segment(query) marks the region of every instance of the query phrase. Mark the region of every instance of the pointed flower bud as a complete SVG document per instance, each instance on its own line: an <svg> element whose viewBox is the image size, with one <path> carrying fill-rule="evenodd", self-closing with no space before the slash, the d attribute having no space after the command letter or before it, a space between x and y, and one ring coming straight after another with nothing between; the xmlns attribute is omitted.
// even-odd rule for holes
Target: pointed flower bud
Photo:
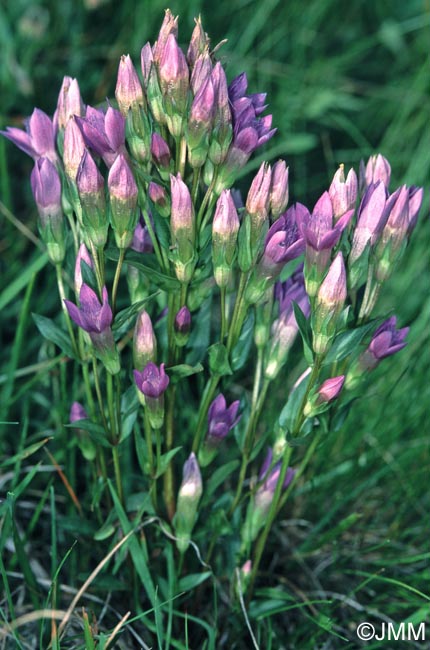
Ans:
<svg viewBox="0 0 430 650"><path fill-rule="evenodd" d="M187 53L187 59L191 67L194 66L197 59L201 54L209 49L210 40L203 28L200 16L194 19L195 25L190 42Z"/></svg>
<svg viewBox="0 0 430 650"><path fill-rule="evenodd" d="M362 256L368 244L373 247L379 238L386 222L388 215L386 211L386 190L384 184L379 181L377 183L368 185L359 208L358 213L357 223L354 230L352 245L349 260L351 266Z"/></svg>
<svg viewBox="0 0 430 650"><path fill-rule="evenodd" d="M167 125L170 132L174 137L178 137L182 134L183 120L187 105L188 100L189 78L189 72L187 63L184 54L178 45L174 34L170 33L168 37L160 59L159 72L160 85L163 96L164 104L167 116Z"/></svg>
<svg viewBox="0 0 430 650"><path fill-rule="evenodd" d="M379 153L370 157L366 165L364 172L364 179L363 176L363 170L361 170L361 174L362 178L360 180L362 186L367 187L373 183L374 184L381 180L387 191L390 183L391 171L391 167L387 159Z"/></svg>
<svg viewBox="0 0 430 650"><path fill-rule="evenodd" d="M204 51L197 59L194 66L191 77L190 82L191 89L194 96L196 96L204 85L205 85L208 79L211 75L213 67L210 55L208 51Z"/></svg>
<svg viewBox="0 0 430 650"><path fill-rule="evenodd" d="M350 168L346 180L344 173L344 166L342 163L334 176L329 189L329 195L332 203L334 219L335 223L346 213L355 208L358 190L358 183L356 174L354 170Z"/></svg>
<svg viewBox="0 0 430 650"><path fill-rule="evenodd" d="M78 298L79 297L83 282L82 271L82 264L86 264L90 269L94 269L93 261L84 243L81 243L80 247L76 258L74 276L74 281L75 293Z"/></svg>
<svg viewBox="0 0 430 650"><path fill-rule="evenodd" d="M289 187L288 183L289 171L284 160L278 160L273 167L271 179L270 202L270 210L274 218L277 219L285 210L288 203L289 195Z"/></svg>
<svg viewBox="0 0 430 650"><path fill-rule="evenodd" d="M141 402L146 407L151 426L155 429L159 429L163 426L164 416L164 393L167 389L170 380L164 369L166 365L162 363L159 367L150 360L141 372L137 370L133 370L135 382L138 389L138 395Z"/></svg>
<svg viewBox="0 0 430 650"><path fill-rule="evenodd" d="M133 341L133 357L134 367L139 371L143 371L144 369L150 361L154 363L156 361L157 353L157 343L150 316L145 310L142 310L138 316L135 327Z"/></svg>
<svg viewBox="0 0 430 650"><path fill-rule="evenodd" d="M343 308L347 295L346 275L344 262L342 253L339 252L332 263L327 274L320 287L317 295L315 309L312 318L313 342L313 346L315 353L321 355L327 352L336 333L336 329L339 316Z"/></svg>
<svg viewBox="0 0 430 650"><path fill-rule="evenodd" d="M143 220L142 216L141 216L135 228L132 241L130 245L130 248L135 251L141 253L149 253L153 252L153 248L152 241L148 229Z"/></svg>
<svg viewBox="0 0 430 650"><path fill-rule="evenodd" d="M257 241L261 233L263 227L267 220L270 203L271 175L271 167L267 163L263 162L252 182L247 196L246 205L246 209L251 218L252 230L252 240Z"/></svg>
<svg viewBox="0 0 430 650"><path fill-rule="evenodd" d="M69 419L70 423L73 423L80 420L88 419L88 415L84 407L80 403L75 401L72 405L71 407Z"/></svg>
<svg viewBox="0 0 430 650"><path fill-rule="evenodd" d="M31 176L31 185L34 198L37 206L39 217L39 230L42 238L47 247L47 251L50 259L54 264L60 263L64 260L65 252L65 234L64 219L61 201L61 181L57 170L53 163L47 158L41 157L36 160Z"/></svg>
<svg viewBox="0 0 430 650"><path fill-rule="evenodd" d="M194 263L195 225L194 210L189 189L182 180L179 172L176 177L171 174L171 220L170 224L171 228L171 236L172 244L175 248L174 253L174 262L176 275L181 282L187 282L191 279L194 268Z"/></svg>
<svg viewBox="0 0 430 650"><path fill-rule="evenodd" d="M317 392L317 404L321 404L330 402L338 398L342 390L346 376L342 375L337 377L331 378L324 381L319 388Z"/></svg>
<svg viewBox="0 0 430 650"><path fill-rule="evenodd" d="M176 38L178 35L178 17L174 17L169 8L165 12L165 16L156 42L153 48L153 56L155 61L159 64L168 38L172 33Z"/></svg>
<svg viewBox="0 0 430 650"><path fill-rule="evenodd" d="M240 224L237 212L230 190L224 190L219 198L217 202L212 228L212 253L215 281L219 287L224 287L228 285L231 275L233 262L236 249L237 236Z"/></svg>
<svg viewBox="0 0 430 650"><path fill-rule="evenodd" d="M198 505L203 492L203 487L200 469L195 454L191 453L183 468L183 479L178 494L176 514L173 521L177 547L181 554L185 552L189 545L192 531L194 527L197 517Z"/></svg>
<svg viewBox="0 0 430 650"><path fill-rule="evenodd" d="M212 129L215 110L215 92L210 75L200 88L193 101L190 112L187 128L187 140L190 164L194 168L202 167L206 159L209 148L209 142Z"/></svg>
<svg viewBox="0 0 430 650"><path fill-rule="evenodd" d="M223 440L234 427L241 418L237 414L240 404L239 400L234 401L228 408L225 398L223 394L219 394L212 402L208 411L208 432L205 440L199 451L199 461L202 466L206 466L214 459L218 452L218 448Z"/></svg>
<svg viewBox="0 0 430 650"><path fill-rule="evenodd" d="M217 62L212 71L211 76L216 98L215 107L214 125L212 130L210 146L208 156L213 165L217 166L225 160L232 140L233 134L232 116L229 101L227 79L220 62Z"/></svg>
<svg viewBox="0 0 430 650"><path fill-rule="evenodd" d="M57 108L54 114L53 121L55 130L63 130L65 129L70 118L75 115L79 116L83 116L85 111L77 80L68 76L64 76L57 103Z"/></svg>
<svg viewBox="0 0 430 650"><path fill-rule="evenodd" d="M138 110L139 106L145 106L145 101L141 84L135 68L129 55L122 55L119 65L115 93L119 108L124 117L126 117L130 109Z"/></svg>
<svg viewBox="0 0 430 650"><path fill-rule="evenodd" d="M191 326L191 315L189 310L187 306L183 306L177 313L174 320L175 342L178 347L183 347L188 342Z"/></svg>
<svg viewBox="0 0 430 650"><path fill-rule="evenodd" d="M153 160L163 180L167 180L170 176L169 172L171 164L171 155L169 147L163 138L156 132L152 134L151 149Z"/></svg>
<svg viewBox="0 0 430 650"><path fill-rule="evenodd" d="M41 157L47 158L55 165L58 161L58 157L56 152L54 127L51 119L42 110L35 108L30 118L25 121L25 131L14 127L7 127L5 131L0 131L0 133L16 145L20 149L30 156L35 160Z"/></svg>
<svg viewBox="0 0 430 650"><path fill-rule="evenodd" d="M155 204L157 212L164 217L169 217L171 210L171 205L170 198L167 193L164 187L156 183L151 181L148 187L148 195L151 201Z"/></svg>
<svg viewBox="0 0 430 650"><path fill-rule="evenodd" d="M63 148L63 160L65 171L70 180L75 181L79 167L86 149L84 139L80 129L74 117L71 117L67 122L64 133Z"/></svg>
<svg viewBox="0 0 430 650"><path fill-rule="evenodd" d="M84 229L93 245L98 248L102 248L106 244L109 225L106 213L106 206L104 188L104 180L98 169L96 164L88 150L86 150L79 166L76 178L76 183L82 208L82 217Z"/></svg>
<svg viewBox="0 0 430 650"><path fill-rule="evenodd" d="M118 352L115 345L111 328L113 314L108 302L108 296L106 287L103 287L102 298L102 304L94 290L83 282L79 296L79 300L80 308L68 300L64 300L66 307L71 318L78 326L89 334L96 354L108 371L112 374L117 374L120 370L120 366Z"/></svg>
<svg viewBox="0 0 430 650"><path fill-rule="evenodd" d="M110 200L111 216L111 223L114 230L117 246L121 249L127 248L131 244L134 232L138 219L137 203L138 189L131 169L127 160L123 154L119 154L112 166L109 172L108 179L108 187Z"/></svg>

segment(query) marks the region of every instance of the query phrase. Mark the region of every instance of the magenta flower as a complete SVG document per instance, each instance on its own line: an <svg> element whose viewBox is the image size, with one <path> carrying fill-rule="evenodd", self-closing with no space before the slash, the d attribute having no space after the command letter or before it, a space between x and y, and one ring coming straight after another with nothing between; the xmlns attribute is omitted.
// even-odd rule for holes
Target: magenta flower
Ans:
<svg viewBox="0 0 430 650"><path fill-rule="evenodd" d="M65 170L67 175L72 181L76 181L77 172L86 150L85 142L81 131L74 117L71 117L68 121L64 130L63 151L63 161Z"/></svg>
<svg viewBox="0 0 430 650"><path fill-rule="evenodd" d="M229 431L236 425L240 418L236 416L240 405L240 400L234 401L228 408L223 394L219 394L212 402L208 411L208 433L207 435L208 441L216 444L226 437Z"/></svg>
<svg viewBox="0 0 430 650"><path fill-rule="evenodd" d="M381 181L387 190L389 186L391 174L391 167L387 159L379 153L370 157L366 165L361 160L360 169L360 186L364 189L371 185Z"/></svg>
<svg viewBox="0 0 430 650"><path fill-rule="evenodd" d="M171 155L169 147L165 140L162 138L163 137L156 132L152 134L151 147L151 151L155 165L163 170L169 170L170 166L171 159Z"/></svg>
<svg viewBox="0 0 430 650"><path fill-rule="evenodd" d="M175 315L174 325L175 333L188 338L189 333L191 328L191 315L190 311L185 304Z"/></svg>
<svg viewBox="0 0 430 650"><path fill-rule="evenodd" d="M69 420L71 424L80 420L88 419L88 415L84 407L79 402L75 401L72 405L70 411Z"/></svg>
<svg viewBox="0 0 430 650"><path fill-rule="evenodd" d="M388 215L386 209L387 200L386 189L383 183L379 181L375 184L370 184L366 190L359 207L357 222L354 231L353 239L349 261L352 264L361 257L367 245L374 246L380 236L386 222Z"/></svg>
<svg viewBox="0 0 430 650"><path fill-rule="evenodd" d="M91 148L97 155L101 156L108 167L111 167L119 153L126 153L125 146L125 119L120 112L109 106L105 114L102 110L88 106L86 110L85 118L75 118L81 130L84 139L87 146Z"/></svg>
<svg viewBox="0 0 430 650"><path fill-rule="evenodd" d="M277 219L270 228L266 236L264 253L257 267L257 273L262 277L273 279L277 277L286 263L300 256L303 252L305 248L305 241L299 230L296 219L297 209L293 206Z"/></svg>
<svg viewBox="0 0 430 650"><path fill-rule="evenodd" d="M120 60L118 71L115 94L121 113L126 117L130 109L136 107L144 105L145 101L141 84L135 68L129 55L123 55Z"/></svg>
<svg viewBox="0 0 430 650"><path fill-rule="evenodd" d="M75 323L85 331L89 333L101 334L110 328L113 318L112 311L108 302L108 295L106 287L103 288L102 299L101 303L95 291L87 284L83 283L80 291L79 298L80 307L78 308L75 304L68 300L64 301L70 316Z"/></svg>
<svg viewBox="0 0 430 650"><path fill-rule="evenodd" d="M61 183L59 174L56 167L48 158L41 157L36 160L31 176L31 185L34 198L37 206L39 217L39 228L41 236L47 247L48 254L51 261L56 264L63 261L65 254L65 237L64 220L61 199Z"/></svg>
<svg viewBox="0 0 430 650"><path fill-rule="evenodd" d="M396 353L405 347L407 343L405 339L409 331L409 327L402 328L397 330L396 327L397 321L394 315L379 326L375 332L367 349L360 358L360 365L366 369L372 369L376 367L381 360Z"/></svg>
<svg viewBox="0 0 430 650"><path fill-rule="evenodd" d="M151 238L147 227L144 222L141 216L134 230L133 237L130 247L134 251L142 253L149 253L153 252L153 246Z"/></svg>
<svg viewBox="0 0 430 650"><path fill-rule="evenodd" d="M341 375L333 378L328 379L323 382L319 388L317 392L317 404L324 404L332 401L338 398L342 390L345 380L345 376Z"/></svg>
<svg viewBox="0 0 430 650"><path fill-rule="evenodd" d="M301 211L298 225L305 240L306 244L306 268L310 270L315 264L316 268L316 273L320 276L323 274L329 263L332 250L339 240L343 231L349 223L353 214L354 210L349 210L335 223L332 203L329 193L325 192L317 202L311 215L308 211Z"/></svg>
<svg viewBox="0 0 430 650"><path fill-rule="evenodd" d="M30 156L35 160L41 157L48 158L52 163L56 164L58 160L55 144L55 132L53 122L42 110L35 108L30 118L25 121L25 131L14 127L7 127L5 131L0 131L0 133L16 145L20 149Z"/></svg>
<svg viewBox="0 0 430 650"><path fill-rule="evenodd" d="M161 397L166 390L169 384L169 378L164 369L166 365L162 363L159 367L154 363L149 361L142 372L135 370L133 371L136 385L140 392L147 397L155 399Z"/></svg>
<svg viewBox="0 0 430 650"><path fill-rule="evenodd" d="M358 183L356 174L354 170L350 168L346 180L345 178L343 165L341 165L335 174L329 189L329 193L333 208L334 218L336 221L355 206L358 190Z"/></svg>
<svg viewBox="0 0 430 650"><path fill-rule="evenodd" d="M270 209L272 214L275 219L284 212L288 203L289 195L289 186L288 182L289 178L289 170L284 160L278 160L273 167L272 171L270 197Z"/></svg>
<svg viewBox="0 0 430 650"><path fill-rule="evenodd" d="M154 362L156 360L157 352L157 342L153 328L151 319L148 313L143 309L139 314L136 321L133 340L133 356L134 366L140 371L144 369L150 361Z"/></svg>
<svg viewBox="0 0 430 650"><path fill-rule="evenodd" d="M82 262L86 264L89 268L93 269L94 267L93 261L84 243L81 243L80 247L76 258L74 276L74 280L75 292L77 296L79 296L83 284L82 269Z"/></svg>

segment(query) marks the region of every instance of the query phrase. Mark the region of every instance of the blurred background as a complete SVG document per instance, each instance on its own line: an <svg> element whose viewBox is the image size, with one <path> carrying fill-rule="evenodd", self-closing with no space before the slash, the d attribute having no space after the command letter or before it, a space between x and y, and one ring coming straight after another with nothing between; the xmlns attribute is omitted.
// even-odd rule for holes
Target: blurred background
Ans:
<svg viewBox="0 0 430 650"><path fill-rule="evenodd" d="M213 44L227 38L218 55L225 64L229 80L245 69L251 92L265 92L278 134L246 168L242 181L246 185L262 159L285 158L290 167L291 200L313 205L329 183L340 162L358 169L359 161L380 150L392 164L392 188L404 183L427 187L419 224L406 254L383 295L378 312L398 315L398 326L411 326L408 348L379 366L366 396L356 404L343 430L329 440L309 471L309 479L295 501L291 515L301 518L289 537L289 522L281 524L270 570L285 573L285 557L292 554L312 570L312 579L294 576L300 588L308 589L324 574L324 587L341 592L346 574L354 573L354 591L377 607L380 600L386 609L407 601L410 613L422 609L422 600L403 585L424 590L428 587L428 515L429 448L428 444L429 364L429 177L430 165L429 88L430 0L349 0L217 0L172 0L169 8L180 17L180 43L186 47L193 28L193 17L200 14ZM39 3L28 0L11 0L0 3L0 126L19 126L35 105L52 115L63 75L77 76L85 103L94 105L114 95L118 62L122 53L130 53L137 66L144 42L155 39L166 8L165 0L53 0ZM16 376L14 383L6 381L9 371L40 360L40 340L31 319L26 326L27 338L16 359L10 359L9 345L15 338L16 321L23 306L23 287L17 280L24 269L38 262L34 244L17 232L13 217L36 233L34 208L29 181L32 161L0 137L0 263L1 275L0 298L2 335L0 401L10 405L2 416L19 418L32 407L33 427L46 428L51 405L39 387L44 380ZM48 315L57 313L57 299L48 272L39 274L29 310ZM364 583L366 574L373 575L370 586ZM328 620L335 611L327 605ZM395 582L384 582L381 572Z"/></svg>

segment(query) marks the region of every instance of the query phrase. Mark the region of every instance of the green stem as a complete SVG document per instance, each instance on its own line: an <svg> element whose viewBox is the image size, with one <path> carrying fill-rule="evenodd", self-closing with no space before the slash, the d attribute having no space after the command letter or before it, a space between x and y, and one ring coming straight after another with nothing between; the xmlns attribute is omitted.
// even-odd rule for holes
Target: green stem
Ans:
<svg viewBox="0 0 430 650"><path fill-rule="evenodd" d="M231 517L239 503L241 498L244 480L252 451L256 428L263 408L268 389L271 381L266 378L261 390L258 395L257 401L253 404L245 435L242 456L242 462L235 497L229 512L229 516ZM259 370L257 361L255 376L256 378L261 369Z"/></svg>
<svg viewBox="0 0 430 650"><path fill-rule="evenodd" d="M176 386L172 386L168 391L166 397L167 401L166 418L165 422L166 428L166 450L167 452L171 450L173 446L174 434L174 406L176 394ZM169 519L172 520L175 512L174 480L172 463L169 463L168 467L163 477L164 487L164 500Z"/></svg>
<svg viewBox="0 0 430 650"><path fill-rule="evenodd" d="M205 429L207 413L211 402L212 402L216 389L221 378L221 375L212 375L208 381L205 388L200 406L198 420L192 448L193 452L197 454L200 446Z"/></svg>
<svg viewBox="0 0 430 650"><path fill-rule="evenodd" d="M358 317L358 324L362 324L365 319L369 317L374 308L380 293L381 285L380 283L374 281L373 275L374 273L374 268L371 264L369 267L367 280L363 300L360 309Z"/></svg>
<svg viewBox="0 0 430 650"><path fill-rule="evenodd" d="M199 188L199 184L201 172L201 168L195 168L193 172L193 179L192 190L191 195L193 204L195 205L197 201L198 192Z"/></svg>
<svg viewBox="0 0 430 650"><path fill-rule="evenodd" d="M96 392L97 397L99 406L101 420L104 428L107 434L109 434L109 429L107 421L105 416L104 409L104 404L100 384L98 373L97 362L95 355L92 358L94 380Z"/></svg>
<svg viewBox="0 0 430 650"><path fill-rule="evenodd" d="M202 222L209 200L214 198L212 194L216 181L217 171L215 171L213 178L206 192L198 212L196 221L197 227L197 231L200 232L203 228L203 224Z"/></svg>
<svg viewBox="0 0 430 650"><path fill-rule="evenodd" d="M96 280L99 293L99 297L101 298L104 284L104 271L102 271L100 256L103 255L103 249L99 249L95 247L93 243L90 240L90 247L95 269Z"/></svg>
<svg viewBox="0 0 430 650"><path fill-rule="evenodd" d="M230 325L227 343L227 350L230 352L236 343L240 333L247 310L248 305L245 302L244 298L246 286L248 279L248 273L241 272L238 290L235 303L232 317Z"/></svg>
<svg viewBox="0 0 430 650"><path fill-rule="evenodd" d="M161 251L158 240L155 234L148 212L144 209L142 209L142 213L144 221L151 239L151 240L157 260L161 268L167 271L169 270L168 263L166 267L164 258Z"/></svg>
<svg viewBox="0 0 430 650"><path fill-rule="evenodd" d="M66 298L65 290L62 275L62 268L60 264L55 265L56 270L57 282L59 294L60 296L62 309L66 323L74 353L78 357L80 356L70 317L65 304L64 301Z"/></svg>
<svg viewBox="0 0 430 650"><path fill-rule="evenodd" d="M124 260L126 249L120 249L119 259L118 260L114 278L112 292L112 311L115 315L116 308L116 304L117 294L120 276L122 267Z"/></svg>
<svg viewBox="0 0 430 650"><path fill-rule="evenodd" d="M187 151L187 143L185 137L182 137L177 143L177 170L181 175L182 178L184 178L186 161Z"/></svg>
<svg viewBox="0 0 430 650"><path fill-rule="evenodd" d="M306 418L304 414L304 409L306 405L310 392L315 383L318 378L324 358L324 355L317 355L315 358L314 364L309 378L305 393L302 399L297 415L292 432L293 436L297 436Z"/></svg>
<svg viewBox="0 0 430 650"><path fill-rule="evenodd" d="M119 499L124 506L124 495L122 483L122 479L120 463L119 456L118 446L114 445L112 448L112 454L114 466L115 480L117 488Z"/></svg>
<svg viewBox="0 0 430 650"><path fill-rule="evenodd" d="M226 287L221 287L220 292L220 296L221 318L221 327L220 342L223 342L227 334L228 329L228 325L226 309Z"/></svg>

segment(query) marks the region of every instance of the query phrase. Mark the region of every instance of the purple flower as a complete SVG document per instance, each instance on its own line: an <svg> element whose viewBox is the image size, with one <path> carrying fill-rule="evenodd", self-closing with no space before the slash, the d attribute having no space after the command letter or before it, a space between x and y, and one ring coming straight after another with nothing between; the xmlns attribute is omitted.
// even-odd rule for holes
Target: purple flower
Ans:
<svg viewBox="0 0 430 650"><path fill-rule="evenodd" d="M63 148L63 161L65 170L67 175L72 181L76 181L76 178L79 167L86 150L85 143L82 133L74 117L71 117L67 122L64 133Z"/></svg>
<svg viewBox="0 0 430 650"><path fill-rule="evenodd" d="M289 195L289 187L288 183L289 177L289 170L284 160L278 160L273 167L271 180L270 201L270 209L274 218L276 218L284 212L288 203Z"/></svg>
<svg viewBox="0 0 430 650"><path fill-rule="evenodd" d="M35 108L30 118L25 121L25 131L14 127L7 127L5 131L0 131L0 133L16 145L20 149L30 156L35 160L41 157L47 158L56 165L58 161L55 145L55 132L53 122L42 110Z"/></svg>
<svg viewBox="0 0 430 650"><path fill-rule="evenodd" d="M187 52L187 59L191 67L195 66L196 61L205 51L209 51L210 40L204 30L201 21L200 17L195 18L195 27L192 34L189 46Z"/></svg>
<svg viewBox="0 0 430 650"><path fill-rule="evenodd" d="M191 316L190 311L185 304L176 314L174 322L174 328L176 333L182 335L188 335L190 331L191 325Z"/></svg>
<svg viewBox="0 0 430 650"><path fill-rule="evenodd" d="M259 508L269 509L277 484L279 480L282 462L278 461L271 470L270 468L273 460L273 452L271 448L269 448L258 477L259 482L264 481L262 485L258 489L255 496L255 506ZM289 467L287 471L283 482L282 489L286 489L293 479L296 472L293 468Z"/></svg>
<svg viewBox="0 0 430 650"><path fill-rule="evenodd" d="M56 166L47 158L41 157L36 160L31 176L31 185L39 216L39 228L41 236L47 247L47 251L50 259L54 264L61 263L64 259L66 246L65 245L65 235L64 220L61 199L61 182Z"/></svg>
<svg viewBox="0 0 430 650"><path fill-rule="evenodd" d="M325 192L317 202L311 215L308 211L301 211L298 225L305 240L306 244L306 266L309 267L316 265L318 274L321 275L327 267L330 260L331 251L338 242L344 229L348 225L353 214L354 210L348 210L335 224L334 219L333 208L329 193Z"/></svg>
<svg viewBox="0 0 430 650"><path fill-rule="evenodd" d="M286 263L300 256L303 252L305 248L305 241L299 230L296 219L297 210L295 206L289 209L285 214L280 216L273 224L267 233L263 255L257 267L257 274L262 277L273 279L277 277Z"/></svg>
<svg viewBox="0 0 430 650"><path fill-rule="evenodd" d="M97 155L101 156L108 167L111 167L119 153L126 153L125 146L125 119L121 113L109 106L105 114L102 110L88 106L86 110L85 118L75 118L81 130L85 142Z"/></svg>
<svg viewBox="0 0 430 650"><path fill-rule="evenodd" d="M80 420L88 419L88 415L85 409L79 402L75 401L71 406L69 418L71 424Z"/></svg>
<svg viewBox="0 0 430 650"><path fill-rule="evenodd" d="M151 151L155 165L160 168L164 170L169 170L170 166L171 156L169 147L165 140L162 138L163 137L156 132L152 134Z"/></svg>
<svg viewBox="0 0 430 650"><path fill-rule="evenodd" d="M190 81L190 85L194 96L196 96L207 81L210 77L213 70L213 67L210 55L208 51L205 51L198 57L193 68Z"/></svg>
<svg viewBox="0 0 430 650"><path fill-rule="evenodd" d="M165 364L162 363L159 367L154 363L149 361L142 372L135 370L133 371L136 385L140 392L147 397L155 399L159 398L166 390L170 381L164 370Z"/></svg>
<svg viewBox="0 0 430 650"><path fill-rule="evenodd" d="M157 40L152 48L154 61L158 63L160 62L168 37L172 34L177 38L178 32L178 17L174 17L169 9L166 9L165 15Z"/></svg>
<svg viewBox="0 0 430 650"><path fill-rule="evenodd" d="M397 330L396 327L397 322L395 315L383 322L379 328L377 328L367 349L360 358L360 365L365 369L372 369L376 367L381 360L396 353L407 345L405 339L409 331L409 327L402 328Z"/></svg>
<svg viewBox="0 0 430 650"><path fill-rule="evenodd" d="M208 411L208 440L212 442L217 443L227 436L228 432L236 425L240 418L237 414L240 404L239 400L234 401L228 408L223 394L219 394L212 402Z"/></svg>
<svg viewBox="0 0 430 650"><path fill-rule="evenodd" d="M247 85L246 73L242 73L230 84L228 91L231 108L233 125L233 140L231 144L225 161L219 175L215 190L219 193L224 189L231 186L239 171L246 163L253 152L268 141L275 133L277 129L272 129L272 115L259 117L265 109L265 94L261 93L252 95L246 95Z"/></svg>
<svg viewBox="0 0 430 650"><path fill-rule="evenodd" d="M68 300L64 300L70 316L74 322L86 332L99 334L103 333L110 328L113 316L108 301L108 295L106 287L103 287L102 298L102 304L95 291L84 282L80 290L79 299L80 307L78 308L75 304Z"/></svg>
<svg viewBox="0 0 430 650"><path fill-rule="evenodd" d="M389 186L391 174L391 167L387 159L380 154L370 156L365 168L363 160L361 161L360 168L360 187L364 190L370 185L381 181L387 190Z"/></svg>
<svg viewBox="0 0 430 650"><path fill-rule="evenodd" d="M144 222L141 216L135 228L132 241L130 245L131 249L137 252L144 253L149 253L153 252L153 247L151 238L147 227Z"/></svg>

